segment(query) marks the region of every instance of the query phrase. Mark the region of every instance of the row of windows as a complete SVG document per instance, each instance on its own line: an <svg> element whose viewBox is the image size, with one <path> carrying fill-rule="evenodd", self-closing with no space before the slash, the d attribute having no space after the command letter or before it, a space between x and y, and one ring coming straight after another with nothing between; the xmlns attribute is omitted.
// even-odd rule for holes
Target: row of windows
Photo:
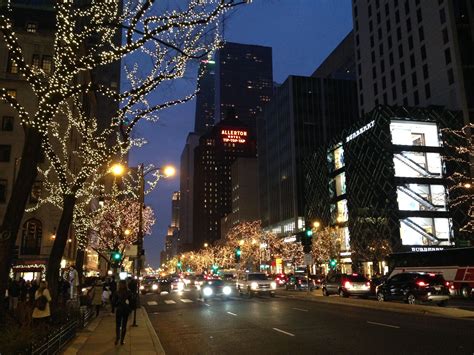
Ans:
<svg viewBox="0 0 474 355"><path fill-rule="evenodd" d="M38 54L33 54L31 63L32 67L38 68L43 70L46 74L50 74L52 71L52 57L49 55L43 55L42 57ZM17 63L12 59L14 58L9 57L7 71L12 74L18 74L19 70Z"/></svg>
<svg viewBox="0 0 474 355"><path fill-rule="evenodd" d="M40 181L36 181L33 185L30 195L29 199L29 203L34 204L32 203L37 203L41 195L42 189L42 182ZM0 203L5 203L7 194L8 180L6 179L0 179Z"/></svg>

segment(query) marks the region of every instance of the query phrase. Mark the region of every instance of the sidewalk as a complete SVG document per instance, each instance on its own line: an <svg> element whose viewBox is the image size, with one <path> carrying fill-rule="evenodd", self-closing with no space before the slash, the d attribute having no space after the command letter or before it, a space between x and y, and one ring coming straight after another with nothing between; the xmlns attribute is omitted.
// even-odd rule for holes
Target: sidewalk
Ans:
<svg viewBox="0 0 474 355"><path fill-rule="evenodd" d="M115 345L115 315L109 311L103 310L99 317L92 322L87 328L82 331L78 332L77 336L63 353L65 355L88 354L153 354L165 354L160 342L144 308L137 309L137 327L132 327L133 317L133 312L129 317L127 333L124 345Z"/></svg>

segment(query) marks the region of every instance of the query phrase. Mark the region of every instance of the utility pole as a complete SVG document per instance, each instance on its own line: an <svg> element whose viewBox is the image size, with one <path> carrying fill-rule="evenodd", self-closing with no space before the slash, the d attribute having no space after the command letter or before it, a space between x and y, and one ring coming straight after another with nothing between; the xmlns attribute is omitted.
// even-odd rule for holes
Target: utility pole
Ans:
<svg viewBox="0 0 474 355"><path fill-rule="evenodd" d="M136 268L136 302L134 311L133 322L132 326L137 327L136 319L136 315L137 309L140 304L140 279L142 266L143 234L143 219L144 197L144 165L140 164L138 168L139 182L139 217L138 236L137 245Z"/></svg>

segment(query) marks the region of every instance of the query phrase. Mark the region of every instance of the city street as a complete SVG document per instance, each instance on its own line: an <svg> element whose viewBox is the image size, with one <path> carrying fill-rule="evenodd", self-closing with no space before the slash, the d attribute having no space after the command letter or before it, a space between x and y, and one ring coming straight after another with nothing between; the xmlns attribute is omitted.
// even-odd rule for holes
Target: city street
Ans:
<svg viewBox="0 0 474 355"><path fill-rule="evenodd" d="M374 302L374 309L362 308L347 305L291 299L280 296L273 298L266 297L240 298L237 294L227 300L215 299L204 302L199 299L196 291L191 290L180 294L146 295L141 298L150 319L167 354L190 353L228 353L268 354L291 353L299 354L322 353L382 353L387 354L414 353L439 354L443 353L470 354L474 353L474 320L452 319L413 313L400 313L383 309L384 305Z"/></svg>

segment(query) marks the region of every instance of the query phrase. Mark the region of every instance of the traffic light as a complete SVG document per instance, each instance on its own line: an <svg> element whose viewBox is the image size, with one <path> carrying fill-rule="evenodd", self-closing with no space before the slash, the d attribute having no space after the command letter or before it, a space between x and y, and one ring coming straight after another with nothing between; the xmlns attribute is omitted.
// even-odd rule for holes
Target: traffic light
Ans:
<svg viewBox="0 0 474 355"><path fill-rule="evenodd" d="M329 265L331 269L335 269L337 265L337 261L336 259L332 259L329 261Z"/></svg>
<svg viewBox="0 0 474 355"><path fill-rule="evenodd" d="M218 270L218 265L214 265L216 264L212 265L212 270L214 274L216 274Z"/></svg>
<svg viewBox="0 0 474 355"><path fill-rule="evenodd" d="M303 249L304 253L311 253L312 239L313 232L311 227L306 227L304 232L302 233L301 238L301 242L303 246Z"/></svg>
<svg viewBox="0 0 474 355"><path fill-rule="evenodd" d="M122 258L122 254L118 251L114 250L116 251L112 251L111 256L111 261L112 267L117 268L119 265Z"/></svg>
<svg viewBox="0 0 474 355"><path fill-rule="evenodd" d="M177 267L181 269L182 265L181 261L179 260L178 259L177 266Z"/></svg>
<svg viewBox="0 0 474 355"><path fill-rule="evenodd" d="M240 246L238 246L235 251L235 262L238 263L240 262L240 260L242 252L240 248Z"/></svg>

